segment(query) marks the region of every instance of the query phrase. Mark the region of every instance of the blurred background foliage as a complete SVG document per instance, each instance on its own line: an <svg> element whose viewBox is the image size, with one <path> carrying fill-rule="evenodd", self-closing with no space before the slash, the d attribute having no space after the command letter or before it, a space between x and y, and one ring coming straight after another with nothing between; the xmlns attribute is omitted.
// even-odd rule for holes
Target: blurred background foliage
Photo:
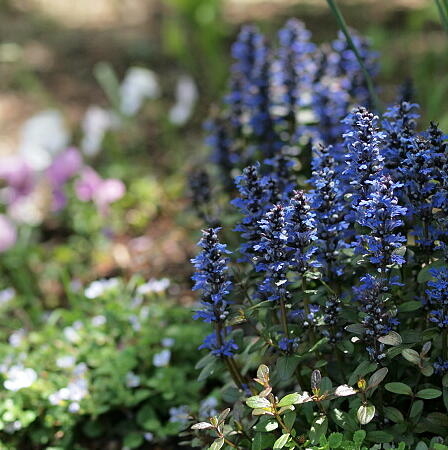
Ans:
<svg viewBox="0 0 448 450"><path fill-rule="evenodd" d="M117 88L130 67L145 67L157 75L161 93L156 101L146 102L138 116L129 121L122 115L124 126L122 132L106 132L102 145L103 149L92 161L104 176L124 180L128 194L116 204L109 221L115 232L112 244L102 236L103 225L88 207L80 207L74 198L64 216L46 220L40 231L40 240L45 246L31 250L27 241L22 239L34 273L50 299L61 290L58 266L64 263L69 274L90 280L96 277L139 272L146 275L159 276L167 273L188 286L189 267L185 262L194 252L192 234L196 235L199 224L193 215L185 212L185 174L205 160L208 151L203 143L203 122L226 91L226 80L231 66L230 47L242 23L255 22L271 37L287 18L295 16L304 21L318 43L333 39L338 28L325 0L103 0L70 2L58 0L0 0L0 155L15 153L23 122L37 112L50 108L61 110L73 137L71 144L80 145L82 135L81 125L86 109L93 104L117 110ZM426 0L339 0L339 4L349 25L370 38L374 48L381 54L380 95L386 104L395 101L400 84L411 79L423 116L422 125L433 119L445 129L448 125L448 112L445 101L448 89L448 43L434 2ZM186 122L176 126L168 118L176 96L176 82L185 74L193 77L199 94L193 113ZM152 241L146 249L151 255L142 263L144 256L134 257L133 240L143 236ZM9 261L10 272L21 260L20 245Z"/></svg>

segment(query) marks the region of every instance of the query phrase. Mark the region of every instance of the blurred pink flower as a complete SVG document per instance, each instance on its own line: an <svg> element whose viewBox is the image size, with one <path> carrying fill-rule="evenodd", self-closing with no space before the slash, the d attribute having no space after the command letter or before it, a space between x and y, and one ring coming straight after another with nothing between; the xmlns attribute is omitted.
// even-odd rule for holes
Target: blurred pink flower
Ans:
<svg viewBox="0 0 448 450"><path fill-rule="evenodd" d="M48 176L53 186L63 184L76 174L81 169L82 163L82 157L79 151L75 147L70 147L56 157L47 171Z"/></svg>
<svg viewBox="0 0 448 450"><path fill-rule="evenodd" d="M96 171L89 167L86 167L82 170L80 178L75 182L75 188L76 194L80 200L85 202L93 200L95 192L98 190L102 182L101 178Z"/></svg>
<svg viewBox="0 0 448 450"><path fill-rule="evenodd" d="M1 159L0 166L0 180L4 180L7 186L5 202L10 205L21 198L29 195L33 191L34 181L33 172L25 161L18 157L7 157Z"/></svg>
<svg viewBox="0 0 448 450"><path fill-rule="evenodd" d="M63 190L65 183L76 174L78 173L82 166L82 156L76 148L72 147L67 149L56 157L53 161L51 165L47 170L47 175L53 190L53 209L57 211L63 208L66 203L66 197Z"/></svg>
<svg viewBox="0 0 448 450"><path fill-rule="evenodd" d="M17 239L17 233L15 225L11 222L7 216L0 214L0 252L4 252L11 248L15 243Z"/></svg>
<svg viewBox="0 0 448 450"><path fill-rule="evenodd" d="M102 179L95 170L89 167L85 167L81 173L81 177L76 181L75 186L76 194L81 201L93 201L101 214L106 215L110 204L122 198L125 193L125 186L122 181L115 179Z"/></svg>

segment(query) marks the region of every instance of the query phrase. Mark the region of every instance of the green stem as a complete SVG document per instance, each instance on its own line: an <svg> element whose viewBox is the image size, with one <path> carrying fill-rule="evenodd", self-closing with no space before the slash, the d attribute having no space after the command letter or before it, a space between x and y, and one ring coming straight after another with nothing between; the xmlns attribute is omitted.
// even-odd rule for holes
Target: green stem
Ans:
<svg viewBox="0 0 448 450"><path fill-rule="evenodd" d="M383 108L375 90L374 84L371 76L367 69L361 56L353 41L344 18L339 8L334 0L326 0L335 17L346 39L349 46L354 53L360 65L366 80L367 86L371 97L376 109L381 112Z"/></svg>
<svg viewBox="0 0 448 450"><path fill-rule="evenodd" d="M448 359L448 329L446 328L444 328L442 332L442 356L444 361L447 361Z"/></svg>
<svg viewBox="0 0 448 450"><path fill-rule="evenodd" d="M223 436L224 441L225 443L233 448L234 448L238 449L239 447L235 444Z"/></svg>
<svg viewBox="0 0 448 450"><path fill-rule="evenodd" d="M277 413L275 413L275 418L277 422L284 431L291 436L292 440L299 446L299 449L301 447L303 443L300 442L296 437L292 435L292 430L289 429L283 421L279 414Z"/></svg>
<svg viewBox="0 0 448 450"><path fill-rule="evenodd" d="M286 308L283 296L281 296L280 299L280 305L281 321L283 329L286 339L289 339L289 332L288 328L287 317Z"/></svg>

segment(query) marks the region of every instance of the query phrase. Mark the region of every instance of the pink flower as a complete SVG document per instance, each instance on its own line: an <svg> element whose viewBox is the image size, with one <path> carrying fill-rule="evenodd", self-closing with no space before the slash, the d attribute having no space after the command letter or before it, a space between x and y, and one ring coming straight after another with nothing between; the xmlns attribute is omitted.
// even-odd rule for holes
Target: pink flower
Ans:
<svg viewBox="0 0 448 450"><path fill-rule="evenodd" d="M81 155L76 148L70 147L56 157L53 161L51 165L47 170L48 177L53 190L53 209L57 211L63 208L66 203L66 197L63 190L65 183L77 173L82 168L82 159Z"/></svg>
<svg viewBox="0 0 448 450"><path fill-rule="evenodd" d="M0 214L0 253L9 250L15 243L17 239L17 233L15 225L11 222L7 216Z"/></svg>
<svg viewBox="0 0 448 450"><path fill-rule="evenodd" d="M73 147L70 147L60 154L56 156L51 165L47 170L48 177L53 186L59 186L63 184L76 174L81 169L82 163L82 159L81 155L77 149Z"/></svg>
<svg viewBox="0 0 448 450"><path fill-rule="evenodd" d="M125 186L122 181L115 179L102 179L95 170L89 167L85 167L82 172L80 179L77 180L75 184L75 191L80 201L93 201L102 215L107 215L109 206L112 203L122 198L125 193Z"/></svg>
<svg viewBox="0 0 448 450"><path fill-rule="evenodd" d="M85 202L93 200L95 192L98 190L102 182L101 178L96 171L89 167L86 167L82 170L80 178L75 182L75 188L76 194L80 200Z"/></svg>
<svg viewBox="0 0 448 450"><path fill-rule="evenodd" d="M0 166L0 180L4 180L7 185L6 196L6 203L11 204L15 202L20 198L28 196L32 191L34 186L33 173L27 163L18 157L7 157L1 159Z"/></svg>

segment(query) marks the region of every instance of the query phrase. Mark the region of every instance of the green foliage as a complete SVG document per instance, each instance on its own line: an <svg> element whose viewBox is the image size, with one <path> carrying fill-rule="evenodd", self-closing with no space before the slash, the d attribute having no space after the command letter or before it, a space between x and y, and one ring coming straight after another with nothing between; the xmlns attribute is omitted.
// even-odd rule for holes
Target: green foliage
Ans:
<svg viewBox="0 0 448 450"><path fill-rule="evenodd" d="M152 441L163 441L179 433L184 419L169 409L184 405L188 406L188 412L197 417L202 385L198 382L194 366L197 348L204 334L201 324L191 322L189 310L175 305L162 293L139 293L140 279L135 277L127 285L119 279L93 298L86 298L81 291L70 292L73 301L71 309L57 309L45 315L40 326L16 331L10 338L4 330L0 347L1 381L5 388L0 395L0 440L10 449L31 445L40 448L70 449L85 442L89 447L114 440L129 448L139 448L148 438ZM2 316L13 315L17 307L16 300L11 300L2 310Z"/></svg>

